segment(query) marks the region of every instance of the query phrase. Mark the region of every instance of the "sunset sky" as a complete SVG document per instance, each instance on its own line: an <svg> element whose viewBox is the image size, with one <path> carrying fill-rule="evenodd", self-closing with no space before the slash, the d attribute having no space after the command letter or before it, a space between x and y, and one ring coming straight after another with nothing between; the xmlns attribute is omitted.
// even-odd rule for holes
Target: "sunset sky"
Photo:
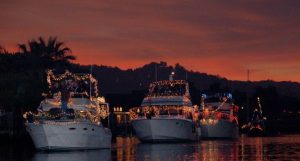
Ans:
<svg viewBox="0 0 300 161"><path fill-rule="evenodd" d="M246 80L248 68L251 72L250 79L255 80L272 79L278 81L295 81L300 82L300 0L157 0L29 0L0 0L0 45L11 51L17 51L16 45L38 37L56 36L68 46L77 57L77 62L83 64L100 64L119 67L123 69L138 67L153 61L165 61L171 64L179 63L188 69L218 75L235 80Z"/></svg>

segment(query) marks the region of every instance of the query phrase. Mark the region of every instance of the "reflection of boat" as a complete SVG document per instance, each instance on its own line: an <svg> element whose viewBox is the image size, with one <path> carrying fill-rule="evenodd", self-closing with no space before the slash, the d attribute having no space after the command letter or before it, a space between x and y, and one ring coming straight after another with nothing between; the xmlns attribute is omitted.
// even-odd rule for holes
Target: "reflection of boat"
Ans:
<svg viewBox="0 0 300 161"><path fill-rule="evenodd" d="M26 128L30 135L37 149L46 150L61 150L84 149L111 148L111 132L101 124L101 119L108 117L108 105L103 97L97 97L97 81L90 76L92 75L77 75L67 72L61 75L55 76L48 72L48 79L49 87L56 82L57 89L53 90L61 94L60 98L55 96L57 93L49 96L41 102L38 113L34 114L30 112L25 113L24 116L26 119ZM65 88L68 86L78 84L83 81L83 82L87 82L81 85L83 86L89 84L91 90L91 86L94 85L94 95L90 91L90 96L82 93L87 93L83 89L81 93L73 92L72 88ZM59 90L58 82L64 82ZM64 90L67 94L63 94Z"/></svg>
<svg viewBox="0 0 300 161"><path fill-rule="evenodd" d="M171 75L169 80L155 82L150 84L149 91L148 95L144 98L141 107L135 108L130 109L130 115L132 124L138 138L142 141L148 142L167 141L177 141L192 140L196 139L196 135L194 123L192 119L192 114L193 110L192 105L190 99L189 91L189 87L187 82L183 80L173 80Z"/></svg>
<svg viewBox="0 0 300 161"><path fill-rule="evenodd" d="M201 137L204 138L238 138L238 120L237 115L238 111L238 107L232 103L231 93L226 96L225 96L221 94L217 94L214 96L206 98L206 101L204 105L205 95L202 96L202 107L200 110L200 121Z"/></svg>
<svg viewBox="0 0 300 161"><path fill-rule="evenodd" d="M238 160L236 161L241 160L240 157L241 150L239 142L239 139L233 140L204 140L200 143L198 145L197 150L196 148L197 158L196 158L192 160L214 161L223 160L225 161Z"/></svg>
<svg viewBox="0 0 300 161"><path fill-rule="evenodd" d="M170 144L140 144L137 146L136 153L136 160L160 160L164 161L171 160L173 161L178 160L191 160L192 157L195 152L195 147L193 146L188 146L184 144L177 143L174 143Z"/></svg>
<svg viewBox="0 0 300 161"><path fill-rule="evenodd" d="M263 117L262 113L262 109L260 101L260 99L258 96L257 100L259 109L255 108L253 114L251 121L248 124L248 136L264 136L265 134L265 125L264 123L265 117Z"/></svg>
<svg viewBox="0 0 300 161"><path fill-rule="evenodd" d="M33 161L69 161L67 160L76 161L100 161L98 160L105 161L110 161L111 159L111 150L109 149L103 149L99 150L83 151L56 152L49 153L39 152L35 154L32 160Z"/></svg>

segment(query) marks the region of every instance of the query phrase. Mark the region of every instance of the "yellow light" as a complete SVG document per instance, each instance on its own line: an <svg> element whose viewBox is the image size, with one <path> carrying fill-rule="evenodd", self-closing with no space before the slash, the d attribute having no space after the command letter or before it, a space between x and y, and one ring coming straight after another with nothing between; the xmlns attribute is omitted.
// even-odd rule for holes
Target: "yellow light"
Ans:
<svg viewBox="0 0 300 161"><path fill-rule="evenodd" d="M105 98L103 97L97 97L97 100L102 103L105 103Z"/></svg>

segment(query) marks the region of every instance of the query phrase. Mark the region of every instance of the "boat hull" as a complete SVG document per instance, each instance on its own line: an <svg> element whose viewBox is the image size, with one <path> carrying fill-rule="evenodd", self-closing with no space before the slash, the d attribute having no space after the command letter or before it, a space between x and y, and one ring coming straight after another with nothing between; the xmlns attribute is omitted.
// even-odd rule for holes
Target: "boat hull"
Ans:
<svg viewBox="0 0 300 161"><path fill-rule="evenodd" d="M238 138L239 132L238 126L235 124L231 122L227 121L219 120L216 124L210 125L204 125L202 124L200 128L201 128L201 138L208 139L213 138L234 139Z"/></svg>
<svg viewBox="0 0 300 161"><path fill-rule="evenodd" d="M58 122L46 123L39 124L31 123L26 123L26 128L30 135L35 145L36 149L43 150L77 150L88 149L111 148L111 133L109 129L94 124L84 123L59 122Z"/></svg>
<svg viewBox="0 0 300 161"><path fill-rule="evenodd" d="M175 118L154 118L150 119L137 119L132 121L132 125L136 133L136 134L140 141L145 142L172 142L187 141L191 141L196 139L196 133L194 123L190 120Z"/></svg>

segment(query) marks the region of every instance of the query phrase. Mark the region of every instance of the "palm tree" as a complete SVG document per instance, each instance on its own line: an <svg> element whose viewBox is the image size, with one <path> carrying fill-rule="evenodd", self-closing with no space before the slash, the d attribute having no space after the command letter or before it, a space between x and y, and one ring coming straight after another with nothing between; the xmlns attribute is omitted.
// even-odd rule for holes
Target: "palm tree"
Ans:
<svg viewBox="0 0 300 161"><path fill-rule="evenodd" d="M0 54L4 54L9 52L5 49L5 48L0 45Z"/></svg>
<svg viewBox="0 0 300 161"><path fill-rule="evenodd" d="M21 53L28 55L31 61L35 61L35 63L37 63L46 68L63 68L70 64L71 61L77 59L73 56L71 51L70 48L66 47L65 46L63 42L59 42L56 37L49 37L48 42L45 41L44 38L40 37L36 40L31 40L26 44L18 44L19 49Z"/></svg>

